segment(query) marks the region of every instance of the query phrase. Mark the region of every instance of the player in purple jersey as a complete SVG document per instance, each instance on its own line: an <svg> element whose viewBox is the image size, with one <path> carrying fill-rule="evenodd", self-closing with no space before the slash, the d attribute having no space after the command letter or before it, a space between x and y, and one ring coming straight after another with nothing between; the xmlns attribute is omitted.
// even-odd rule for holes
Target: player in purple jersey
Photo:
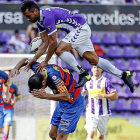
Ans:
<svg viewBox="0 0 140 140"><path fill-rule="evenodd" d="M32 60L31 61L27 66L27 70L34 62L36 62L38 58L42 55L43 55L49 45L49 47L48 52L45 59L41 64L37 65L37 72L38 72L43 69L43 67L47 65L48 62L52 56L54 52L64 61L72 67L79 75L79 81L77 85L74 87L78 88L82 86L88 81L89 81L91 77L78 63L75 59L73 55L67 51L69 51L73 49L73 48L77 50L79 54L83 57L92 65L96 65L105 71L118 77L122 79L129 87L132 93L133 91L134 93L134 85L131 78L132 74L130 71L128 71L124 72L118 69L107 60L106 60L102 58L98 57L94 50L93 45L90 39L91 33L91 29L82 15L69 10L57 7L48 8L44 9L40 9L36 3L32 1L28 0L25 0L21 5L20 9L29 22L37 22L37 25L40 31L40 35L43 41L41 45L39 46L39 50ZM57 29L56 27L60 28L62 30L67 32L67 34L57 46L57 42L56 33Z"/></svg>
<svg viewBox="0 0 140 140"><path fill-rule="evenodd" d="M74 86L75 88L76 81L72 74L68 70L58 66L54 64L50 64L52 65L48 65L44 68L43 69L41 73L38 73L31 76L28 81L29 90L32 94L33 96L38 98L50 100L59 101L59 103L56 108L53 115L51 120L51 124L50 137L54 140L67 140L69 134L74 132L76 128L79 119L84 109L84 98L81 94L81 92L80 88L75 89ZM23 66L27 65L29 63L28 59L25 58L20 61L11 72L11 76L15 76L15 74L19 74L19 69ZM54 94L50 94L45 92L45 90L44 90L47 86L52 90ZM35 72L36 66L39 63L35 62L30 68Z"/></svg>
<svg viewBox="0 0 140 140"><path fill-rule="evenodd" d="M98 129L97 134L98 140L105 140L108 120L111 113L109 101L109 99L118 99L118 95L116 90L113 86L109 79L103 76L102 75L103 70L95 66L93 66L91 70L93 74L93 75L90 81L89 81L84 85L83 92L85 96L87 91L88 91L88 104L86 110L86 122L85 129L87 130L88 134L87 139L85 140L93 140L94 134L96 130L96 128Z"/></svg>

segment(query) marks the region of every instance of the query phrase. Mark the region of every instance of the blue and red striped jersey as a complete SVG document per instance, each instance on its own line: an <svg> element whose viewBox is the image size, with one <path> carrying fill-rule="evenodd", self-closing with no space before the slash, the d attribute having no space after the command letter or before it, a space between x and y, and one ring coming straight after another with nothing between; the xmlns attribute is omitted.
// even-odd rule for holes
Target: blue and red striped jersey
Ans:
<svg viewBox="0 0 140 140"><path fill-rule="evenodd" d="M3 89L3 85L5 82L6 84L8 80L8 76L4 71L0 71L0 106L4 106L2 105L4 104L2 95Z"/></svg>
<svg viewBox="0 0 140 140"><path fill-rule="evenodd" d="M64 107L69 107L76 104L77 106L77 104L81 104L82 101L83 103L83 97L82 97L80 88L76 89L74 88L77 83L75 79L68 69L65 69L59 66L54 64L49 64L51 65L47 65L44 69L46 72L47 82L47 86L52 90L54 94L58 94L67 90L70 94L71 100L68 102L58 102ZM31 67L31 69L35 72L36 67L35 66L40 63L36 63L38 62L34 63ZM79 99L82 98L81 100Z"/></svg>
<svg viewBox="0 0 140 140"><path fill-rule="evenodd" d="M7 103L4 103L4 107L2 108L7 109L12 109L13 107L13 105L11 105L11 100L13 100L15 96L18 98L20 98L20 92L18 90L17 86L15 84L11 84L9 88L9 95L10 97L8 105Z"/></svg>

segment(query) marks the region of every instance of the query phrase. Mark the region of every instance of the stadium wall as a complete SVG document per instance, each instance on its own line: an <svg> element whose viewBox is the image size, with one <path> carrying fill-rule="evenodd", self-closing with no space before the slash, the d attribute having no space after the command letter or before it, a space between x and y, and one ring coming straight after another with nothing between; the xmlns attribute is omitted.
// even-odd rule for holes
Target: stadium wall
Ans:
<svg viewBox="0 0 140 140"><path fill-rule="evenodd" d="M138 31L138 30L140 23L140 13L139 6L135 6L127 5L123 6L111 5L112 6L107 5L66 5L68 4L62 5L55 4L53 5L40 5L40 7L51 7L49 6L57 7L59 6L60 7L75 11L80 13L86 18L87 22L90 26L92 30L103 31ZM25 30L30 22L26 20L26 19L22 14L19 9L20 5L18 4L0 4L0 30L7 30L7 29L11 30L16 29Z"/></svg>

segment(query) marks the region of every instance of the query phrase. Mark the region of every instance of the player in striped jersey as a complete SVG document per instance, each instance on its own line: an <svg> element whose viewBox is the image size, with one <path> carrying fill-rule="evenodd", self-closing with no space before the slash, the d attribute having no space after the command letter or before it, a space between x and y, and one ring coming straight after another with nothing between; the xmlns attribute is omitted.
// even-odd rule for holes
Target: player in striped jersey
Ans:
<svg viewBox="0 0 140 140"><path fill-rule="evenodd" d="M28 0L25 0L21 5L20 9L28 21L33 22L37 22L37 25L40 31L40 35L43 41L42 42L37 53L34 57L26 67L28 68L35 62L36 62L39 57L44 54L48 46L49 46L48 52L45 59L42 63L38 65L37 70L39 71L44 68L43 67L47 65L54 52L64 61L74 69L79 75L79 80L77 85L75 85L75 88L78 88L82 86L88 81L89 81L91 77L78 63L72 54L67 51L69 51L73 49L76 49L80 55L86 59L91 65L96 65L101 68L105 71L118 77L122 79L129 87L132 93L133 91L134 93L134 85L131 78L132 74L131 75L130 71L124 72L118 69L107 60L104 59L97 56L93 47L93 45L90 38L91 34L91 30L85 19L81 14L58 7L53 7L44 9L40 9L36 3L32 1ZM66 32L67 34L57 46L57 41L56 34L57 28L55 27L57 27Z"/></svg>
<svg viewBox="0 0 140 140"><path fill-rule="evenodd" d="M9 87L7 81L8 83L8 76L5 72L0 70L0 133L2 133L3 124L3 120L4 116L3 109L4 102L7 102L5 103L9 102ZM6 96L7 97L3 99L3 92ZM3 85L4 83L5 87L3 89Z"/></svg>
<svg viewBox="0 0 140 140"><path fill-rule="evenodd" d="M4 126L3 135L3 139L1 140L7 140L8 138L10 127L12 125L14 112L14 106L16 102L20 100L20 94L16 85L12 83L11 84L11 79L10 70L8 70L4 72L8 75L9 79L8 81L9 89L9 94L10 98L8 103L4 103L4 108L3 106L4 110L3 108L4 114ZM14 101L14 96L16 96L16 98Z"/></svg>
<svg viewBox="0 0 140 140"><path fill-rule="evenodd" d="M113 86L111 82L106 77L102 76L102 74L103 70L95 66L93 66L91 70L93 73L93 75L90 81L89 81L85 84L82 92L86 95L87 90L89 94L88 97L88 103L86 111L86 122L85 129L87 130L88 134L87 139L85 140L93 140L94 133L97 127L98 130L97 133L98 140L105 140L105 137L107 126L108 121L111 111L109 107L109 99L118 99L118 95L116 90Z"/></svg>
<svg viewBox="0 0 140 140"><path fill-rule="evenodd" d="M74 86L75 88L76 81L72 74L68 70L53 64L46 66L41 73L38 73L33 75L29 78L28 83L29 89L33 96L38 98L50 100L59 101L59 104L58 104L54 113L51 120L51 124L50 137L54 140L67 140L69 133L73 133L75 130L79 119L83 111L84 107L84 98L81 94L81 92L80 88L75 89ZM27 65L29 63L28 59L25 58L20 61L15 67L12 71L11 74L13 76L19 74L19 69L23 66ZM46 93L44 89L48 86L51 90L52 90L54 94L50 94ZM31 66L31 69L35 72L37 64L40 64L36 62Z"/></svg>

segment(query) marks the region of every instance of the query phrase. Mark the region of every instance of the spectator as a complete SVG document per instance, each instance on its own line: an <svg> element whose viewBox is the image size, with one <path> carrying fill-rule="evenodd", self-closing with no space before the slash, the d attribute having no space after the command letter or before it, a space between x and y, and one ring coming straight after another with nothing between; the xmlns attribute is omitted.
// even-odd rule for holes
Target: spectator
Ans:
<svg viewBox="0 0 140 140"><path fill-rule="evenodd" d="M27 45L26 41L27 43L27 39L25 34L21 34L20 35L19 30L15 30L14 35L12 35L10 40L8 41L8 45L14 46L16 53L24 53L26 49Z"/></svg>
<svg viewBox="0 0 140 140"><path fill-rule="evenodd" d="M135 0L125 0L125 4L132 4L130 3L134 4L137 4L137 1Z"/></svg>
<svg viewBox="0 0 140 140"><path fill-rule="evenodd" d="M54 0L40 0L40 3L54 3Z"/></svg>
<svg viewBox="0 0 140 140"><path fill-rule="evenodd" d="M114 3L118 5L120 5L125 4L125 0L115 0Z"/></svg>
<svg viewBox="0 0 140 140"><path fill-rule="evenodd" d="M113 5L114 4L114 0L101 0L100 3L101 4L106 5L110 4L108 5Z"/></svg>
<svg viewBox="0 0 140 140"><path fill-rule="evenodd" d="M38 28L36 24L37 23L31 23L33 24L29 24L27 28L26 35L29 40L29 43L32 42L30 41L36 37L40 36Z"/></svg>

